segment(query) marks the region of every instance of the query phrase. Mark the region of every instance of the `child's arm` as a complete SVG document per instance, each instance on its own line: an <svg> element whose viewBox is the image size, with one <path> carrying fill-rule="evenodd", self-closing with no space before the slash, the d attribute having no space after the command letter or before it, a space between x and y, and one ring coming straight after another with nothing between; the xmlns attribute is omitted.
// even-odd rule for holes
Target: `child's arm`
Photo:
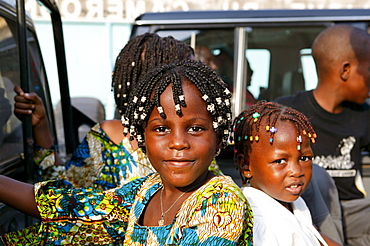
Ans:
<svg viewBox="0 0 370 246"><path fill-rule="evenodd" d="M37 208L34 191L34 186L30 184L24 183L10 178L2 175L0 175L0 201L22 212L37 218L40 218L40 214Z"/></svg>
<svg viewBox="0 0 370 246"><path fill-rule="evenodd" d="M50 131L49 124L43 103L42 99L38 95L34 93L24 93L20 86L15 86L14 90L17 94L14 98L15 102L14 109L15 114L21 121L24 115L30 115L32 123L34 134L34 139L36 144L45 149L49 149L53 147L53 142L52 137ZM64 164L59 155L55 151L55 165L64 165Z"/></svg>
<svg viewBox="0 0 370 246"><path fill-rule="evenodd" d="M9 233L3 236L7 245L38 245L42 242L47 245L82 245L89 241L89 245L109 245L114 244L121 245L126 231L131 206L135 200L136 195L136 191L140 189L144 179L138 179L118 188L105 191L89 188L74 189L60 188L58 181L52 181L41 183L35 185L36 198L41 216L43 220L41 224L37 224L19 231Z"/></svg>

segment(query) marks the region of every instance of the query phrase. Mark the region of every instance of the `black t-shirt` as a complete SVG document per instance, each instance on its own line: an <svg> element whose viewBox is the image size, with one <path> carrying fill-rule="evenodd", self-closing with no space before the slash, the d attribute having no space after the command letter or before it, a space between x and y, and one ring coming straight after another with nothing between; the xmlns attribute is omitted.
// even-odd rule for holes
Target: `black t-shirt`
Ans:
<svg viewBox="0 0 370 246"><path fill-rule="evenodd" d="M361 149L364 148L368 149L370 144L370 112L368 103L361 105L350 103L343 104L343 112L336 114L330 113L320 107L314 98L313 91L302 91L294 95L279 98L275 101L279 103L293 108L301 112L307 116L312 124L317 135L316 143L312 144L312 148L315 156L313 162L326 169L335 181L339 194L340 200L348 200L352 199L363 198L364 194L356 187L355 182L356 175L362 175L361 156Z"/></svg>

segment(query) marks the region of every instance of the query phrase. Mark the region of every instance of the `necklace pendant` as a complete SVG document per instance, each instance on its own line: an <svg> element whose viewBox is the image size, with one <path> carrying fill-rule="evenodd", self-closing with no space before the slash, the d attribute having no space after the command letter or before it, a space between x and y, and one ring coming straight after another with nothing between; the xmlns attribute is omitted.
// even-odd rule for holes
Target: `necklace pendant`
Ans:
<svg viewBox="0 0 370 246"><path fill-rule="evenodd" d="M158 225L160 226L164 226L164 220L162 216L161 219L158 220Z"/></svg>

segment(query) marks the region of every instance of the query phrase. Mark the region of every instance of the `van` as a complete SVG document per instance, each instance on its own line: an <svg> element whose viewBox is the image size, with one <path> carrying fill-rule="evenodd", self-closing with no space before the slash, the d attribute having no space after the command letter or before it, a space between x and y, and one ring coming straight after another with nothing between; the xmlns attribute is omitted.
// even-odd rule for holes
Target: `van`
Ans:
<svg viewBox="0 0 370 246"><path fill-rule="evenodd" d="M340 24L347 24L368 30L370 22L370 12L366 9L328 9L278 10L204 11L171 12L155 13L145 13L136 18L133 24L131 36L135 36L148 32L156 33L161 36L166 36L170 35L191 45L195 50L195 58L216 69L233 93L233 115L236 115L246 108L257 99L273 100L279 97L293 94L301 90L309 90L315 88L317 83L316 69L311 54L311 45L318 34L327 27ZM226 156L230 163L222 167L227 168L226 173L236 178L240 177L230 162L232 158L232 152ZM364 176L370 176L368 165L364 165Z"/></svg>
<svg viewBox="0 0 370 246"><path fill-rule="evenodd" d="M300 90L308 90L314 88L317 82L316 73L310 50L313 40L324 29L335 24L350 24L367 30L370 22L370 11L365 9L335 9L319 10L307 9L305 10L254 10L222 11L196 11L178 12L146 13L136 18L133 24L131 36L135 36L148 32L154 32L161 36L166 36L170 35L191 45L196 50L196 57L200 59L207 64L216 67L220 74L229 85L230 89L234 93L233 106L234 115L238 113L247 107L249 98L247 91L249 91L255 99L273 100L278 97L292 94Z"/></svg>

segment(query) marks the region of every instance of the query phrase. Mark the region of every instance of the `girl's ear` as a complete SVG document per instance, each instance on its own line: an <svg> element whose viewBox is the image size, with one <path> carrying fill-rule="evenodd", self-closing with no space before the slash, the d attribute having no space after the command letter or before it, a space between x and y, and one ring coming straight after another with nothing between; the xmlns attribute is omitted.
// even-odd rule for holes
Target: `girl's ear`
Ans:
<svg viewBox="0 0 370 246"><path fill-rule="evenodd" d="M237 157L237 164L241 174L246 178L248 178L248 179L252 177L252 173L251 172L248 158L243 154L238 154Z"/></svg>

